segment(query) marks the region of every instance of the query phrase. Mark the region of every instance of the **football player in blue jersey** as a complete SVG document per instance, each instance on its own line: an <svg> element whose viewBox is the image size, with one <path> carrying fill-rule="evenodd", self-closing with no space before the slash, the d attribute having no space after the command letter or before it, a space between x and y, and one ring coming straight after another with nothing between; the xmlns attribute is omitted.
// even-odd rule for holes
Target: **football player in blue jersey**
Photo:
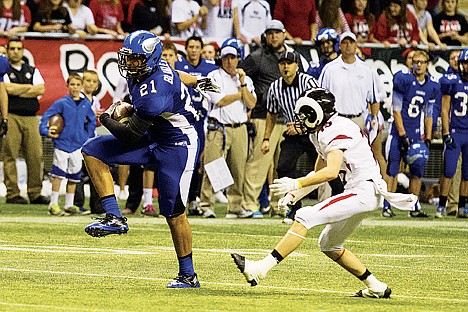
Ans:
<svg viewBox="0 0 468 312"><path fill-rule="evenodd" d="M438 81L433 77L427 73L429 59L429 55L424 51L417 50L414 54L412 62L412 69L400 71L395 74L393 80L393 97L392 101L393 119L389 136L386 145L388 184L388 191L395 192L397 185L397 175L400 170L400 163L401 159L408 160L408 151L414 152L414 149L409 150L412 143L420 143L419 149L426 154L420 157L427 160L427 152L432 136L432 112L434 104L440 91ZM409 191L419 197L422 180L424 173L424 161L417 161L408 163L411 175L410 182ZM419 201L414 210L408 214L412 217L427 217L427 214L421 211ZM384 202L383 214L390 216L394 215L388 202ZM424 121L422 125L421 121L422 116L424 116Z"/></svg>
<svg viewBox="0 0 468 312"><path fill-rule="evenodd" d="M445 76L447 79L441 79L442 105L441 117L442 121L442 131L444 143L444 173L441 179L440 194L440 200L435 217L441 218L445 215L447 199L451 183L457 167L458 158L461 152L462 158L462 182L461 180L457 217L464 218L468 217L468 207L466 207L468 196L468 95L468 49L464 49L459 56L458 61L459 73L454 72Z"/></svg>
<svg viewBox="0 0 468 312"><path fill-rule="evenodd" d="M0 54L0 111L2 119L0 125L0 137L6 135L8 128L8 96L3 78L5 74L9 72L10 66L8 59L4 54Z"/></svg>
<svg viewBox="0 0 468 312"><path fill-rule="evenodd" d="M83 146L83 154L88 171L100 196L106 215L103 219L89 225L84 230L93 237L127 233L128 229L126 218L122 217L114 193L113 181L108 164L153 165L157 168L160 214L165 217L170 229L179 264L179 275L166 286L170 288L196 288L200 287L192 262L192 232L184 211L187 198L189 185L198 151L198 137L194 127L196 111L191 104L189 92L175 71L161 58L162 46L157 36L147 31L137 31L132 33L125 39L122 47L118 52L118 65L121 75L127 79L132 102L135 112L126 123L118 122L119 102L112 104L100 117L101 122L113 135L102 136L89 141Z"/></svg>
<svg viewBox="0 0 468 312"><path fill-rule="evenodd" d="M336 30L332 28L326 27L320 29L317 34L315 40L315 45L317 46L320 59L318 63L311 62L307 73L313 77L318 80L321 73L325 65L338 57L338 36Z"/></svg>
<svg viewBox="0 0 468 312"><path fill-rule="evenodd" d="M189 206L188 211L189 215L199 215L203 214L206 217L216 217L215 213L209 209L201 210L197 203L196 198L200 196L200 192L203 174L202 173L200 157L204 149L205 141L205 132L204 125L207 114L208 105L202 94L193 88L189 88L193 105L197 111L197 117L195 125L199 139L200 144L199 155L194 173L192 179L188 198L189 202ZM204 44L202 38L195 36L187 38L185 45L186 53L186 58L180 57L175 64L175 69L181 71L185 72L197 77L205 77L212 71L218 69L218 66L216 65L214 60L208 60L201 57L202 51Z"/></svg>

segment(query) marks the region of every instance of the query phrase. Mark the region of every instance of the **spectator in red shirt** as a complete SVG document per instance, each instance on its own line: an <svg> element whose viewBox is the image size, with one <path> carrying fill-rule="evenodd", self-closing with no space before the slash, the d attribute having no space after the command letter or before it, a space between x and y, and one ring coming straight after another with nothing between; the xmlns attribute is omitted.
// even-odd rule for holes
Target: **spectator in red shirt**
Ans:
<svg viewBox="0 0 468 312"><path fill-rule="evenodd" d="M315 22L316 11L315 0L277 0L274 11L273 18L282 21L286 30L286 39L293 40L299 45L304 40L311 40L311 38L315 38L314 30L316 29Z"/></svg>
<svg viewBox="0 0 468 312"><path fill-rule="evenodd" d="M98 32L108 34L117 37L121 35L125 36L127 34L122 30L121 22L124 21L124 15L122 5L120 0L91 0L89 7L93 13L95 21L95 23L98 28Z"/></svg>
<svg viewBox="0 0 468 312"><path fill-rule="evenodd" d="M358 44L359 43L369 42L369 38L372 33L375 22L375 17L370 11L368 3L368 0L354 0L351 5L350 12L345 14L346 20L351 30L356 36Z"/></svg>
<svg viewBox="0 0 468 312"><path fill-rule="evenodd" d="M340 0L328 0L321 3L316 16L316 28L314 32L314 39L319 29L327 27L335 29L338 35L347 31L351 31L344 14L340 6Z"/></svg>
<svg viewBox="0 0 468 312"><path fill-rule="evenodd" d="M419 29L417 20L411 12L406 9L406 1L398 0L391 0L389 4L382 14L379 17L375 26L373 35L372 42L379 43L383 43L385 47L389 47L390 45L396 43L405 46L406 44L410 44L415 47L419 41Z"/></svg>
<svg viewBox="0 0 468 312"><path fill-rule="evenodd" d="M18 32L23 32L27 31L29 26L31 23L31 14L29 8L23 3L18 0L2 0L0 7L0 35L9 36L9 37L13 36Z"/></svg>

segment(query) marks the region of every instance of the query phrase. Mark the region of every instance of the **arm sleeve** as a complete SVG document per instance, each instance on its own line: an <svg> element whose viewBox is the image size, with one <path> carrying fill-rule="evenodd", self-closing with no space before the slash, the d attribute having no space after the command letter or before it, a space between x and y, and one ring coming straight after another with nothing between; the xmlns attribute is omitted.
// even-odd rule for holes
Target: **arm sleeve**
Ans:
<svg viewBox="0 0 468 312"><path fill-rule="evenodd" d="M41 136L47 136L49 131L48 122L51 117L56 114L61 114L62 112L62 99L59 99L50 106L44 113L42 117L40 122L39 129Z"/></svg>
<svg viewBox="0 0 468 312"><path fill-rule="evenodd" d="M117 121L112 119L109 114L103 113L100 118L101 123L120 141L125 144L132 146L136 145L142 138L144 134L152 124L152 120L138 116L138 113L134 113L129 120L128 124L121 123Z"/></svg>
<svg viewBox="0 0 468 312"><path fill-rule="evenodd" d="M274 91L272 85L275 83L273 82L270 86L268 90L267 97L267 111L273 114L277 114L278 112L278 103L276 98L274 94Z"/></svg>
<svg viewBox="0 0 468 312"><path fill-rule="evenodd" d="M96 125L96 116L90 105L86 118L87 119L86 126L87 124L87 128L88 138L94 137L95 133Z"/></svg>
<svg viewBox="0 0 468 312"><path fill-rule="evenodd" d="M394 76L393 84L392 105L394 111L398 111L399 112L402 110L403 102L405 91L401 86L404 84L402 82L401 71Z"/></svg>

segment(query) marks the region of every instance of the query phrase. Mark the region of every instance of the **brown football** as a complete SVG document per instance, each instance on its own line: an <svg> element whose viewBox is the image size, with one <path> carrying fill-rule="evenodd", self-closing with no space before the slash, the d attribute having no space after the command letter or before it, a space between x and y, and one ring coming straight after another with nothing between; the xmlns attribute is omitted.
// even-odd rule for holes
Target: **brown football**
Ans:
<svg viewBox="0 0 468 312"><path fill-rule="evenodd" d="M56 127L55 133L58 134L59 134L63 131L64 127L64 122L63 118L60 114L56 114L51 117L50 118L48 122L48 127L51 128L52 126Z"/></svg>
<svg viewBox="0 0 468 312"><path fill-rule="evenodd" d="M114 112L114 117L113 119L118 121L122 123L126 123L133 114L135 110L132 105L126 102L122 102L119 106L117 106Z"/></svg>

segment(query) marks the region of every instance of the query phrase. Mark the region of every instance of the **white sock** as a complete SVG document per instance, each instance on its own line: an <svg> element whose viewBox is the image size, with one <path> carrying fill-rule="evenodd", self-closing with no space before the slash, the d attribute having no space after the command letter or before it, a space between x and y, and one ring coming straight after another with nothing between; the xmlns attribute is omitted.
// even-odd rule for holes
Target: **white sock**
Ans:
<svg viewBox="0 0 468 312"><path fill-rule="evenodd" d="M377 279L373 274L371 274L362 282L369 288L375 291L384 291L386 288L386 284L385 284ZM385 289L382 289L383 288Z"/></svg>
<svg viewBox="0 0 468 312"><path fill-rule="evenodd" d="M52 192L50 201L50 205L58 205L59 192Z"/></svg>
<svg viewBox="0 0 468 312"><path fill-rule="evenodd" d="M67 208L73 206L74 202L74 195L76 194L72 193L66 193L66 199L64 208Z"/></svg>
<svg viewBox="0 0 468 312"><path fill-rule="evenodd" d="M259 261L258 260L259 267L263 273L264 276L265 274L277 264L277 261L270 253L263 259Z"/></svg>
<svg viewBox="0 0 468 312"><path fill-rule="evenodd" d="M144 202L143 205L145 208L147 205L151 205L153 204L152 197L153 189L151 188L144 188L143 191Z"/></svg>

